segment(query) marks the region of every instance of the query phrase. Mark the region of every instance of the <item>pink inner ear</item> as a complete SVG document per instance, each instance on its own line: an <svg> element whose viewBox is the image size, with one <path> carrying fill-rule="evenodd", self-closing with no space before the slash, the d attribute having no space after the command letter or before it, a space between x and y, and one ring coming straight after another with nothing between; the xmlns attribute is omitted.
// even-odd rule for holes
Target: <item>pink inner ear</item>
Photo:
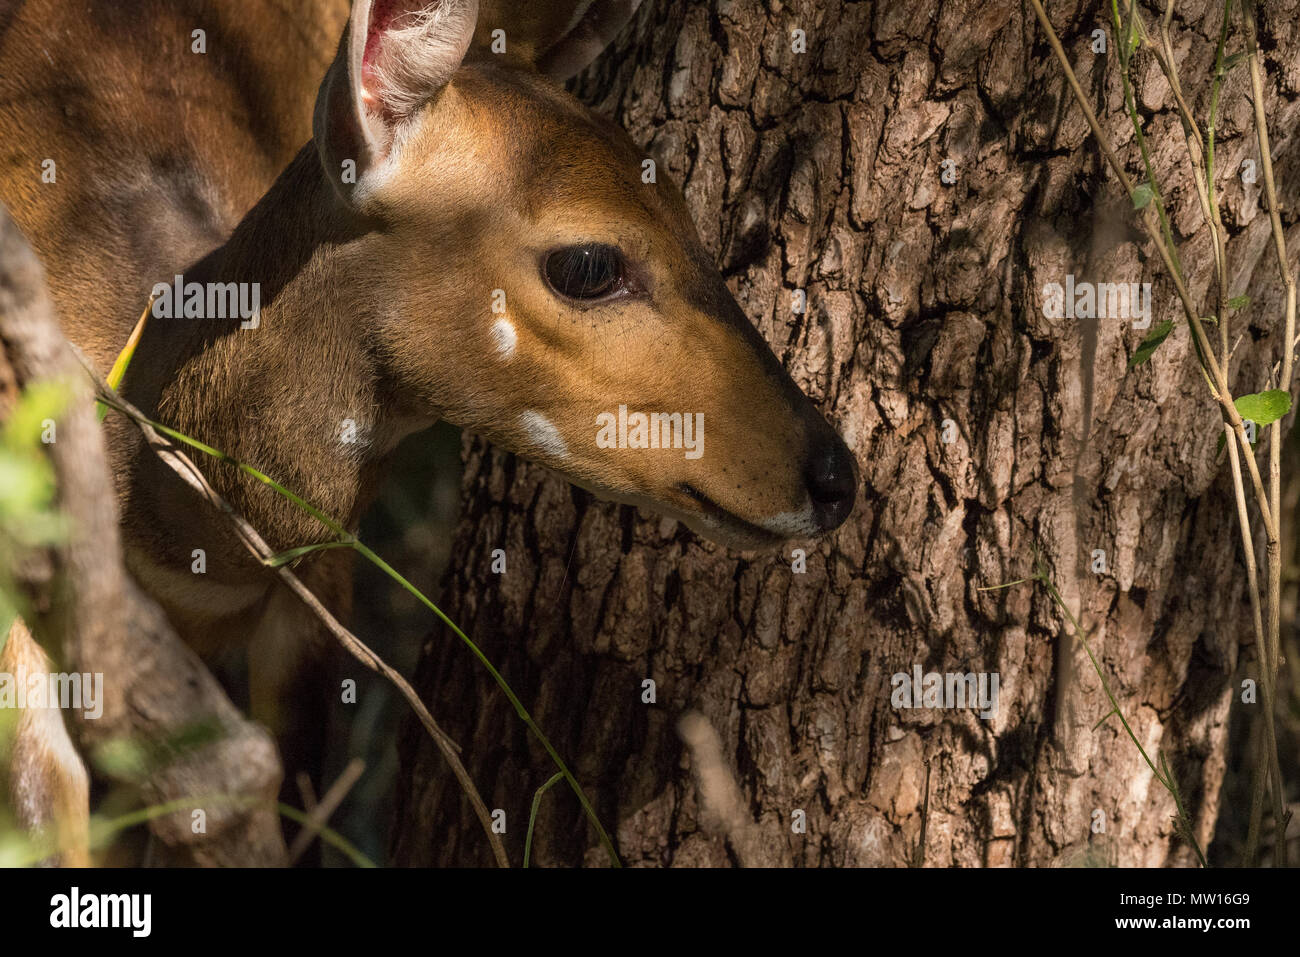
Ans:
<svg viewBox="0 0 1300 957"><path fill-rule="evenodd" d="M369 67L378 54L378 49L383 37L394 17L403 12L403 4L398 0L373 0L369 14L369 21L367 29L367 38L364 56L364 64Z"/></svg>
<svg viewBox="0 0 1300 957"><path fill-rule="evenodd" d="M361 87L364 99L370 104L377 105L378 97L376 88L377 82L373 65L377 61L383 37L395 15L402 12L400 0L373 0L369 13L366 41L362 65Z"/></svg>
<svg viewBox="0 0 1300 957"><path fill-rule="evenodd" d="M373 0L369 13L369 20L362 66L362 88L366 101L377 104L379 98L374 68L386 35L391 29L399 25L396 21L405 15L423 10L427 7L436 6L435 0Z"/></svg>
<svg viewBox="0 0 1300 957"><path fill-rule="evenodd" d="M419 15L436 12L445 0L372 0L367 15L366 35L360 71L360 96L367 109L391 119L379 66L384 60L385 44L394 44L393 33L419 23Z"/></svg>

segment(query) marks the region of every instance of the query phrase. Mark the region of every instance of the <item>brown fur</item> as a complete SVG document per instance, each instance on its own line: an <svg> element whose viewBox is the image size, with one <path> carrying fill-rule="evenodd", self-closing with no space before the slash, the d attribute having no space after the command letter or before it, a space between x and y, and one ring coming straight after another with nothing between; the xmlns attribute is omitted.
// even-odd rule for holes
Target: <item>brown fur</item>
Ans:
<svg viewBox="0 0 1300 957"><path fill-rule="evenodd" d="M477 52L406 127L393 173L365 203L348 203L329 179L336 155L353 155L356 138L304 146L312 90L327 64L321 31L338 33L343 4L321 4L324 16L304 17L305 2L141 0L125 15L116 0L89 0L89 16L56 0L31 0L0 20L0 141L13 146L0 167L0 193L43 259L69 336L107 370L154 284L183 271L187 281L260 282L262 310L258 329L240 330L237 320L150 320L122 389L143 410L265 471L353 528L377 491L390 452L402 437L444 416L611 498L650 505L723 540L768 544L790 537L808 508L808 456L838 439L783 370L731 297L697 237L680 193L661 173L655 186L641 182L643 154L621 129L595 116L530 67L532 56L567 60L554 42L574 20L572 2L514 7L509 56ZM217 516L148 454L116 416L109 424L129 568L194 646L208 652L255 634L281 657L309 633ZM557 298L539 273L548 250L582 241L615 244L627 254L640 296L609 304L579 305ZM706 455L694 461L678 450L598 450L594 417L621 404L633 410L704 413ZM258 483L226 466L200 461L212 484L279 549L324 540L329 532ZM329 604L340 605L348 588L346 560L328 552L303 566ZM345 40L323 99L329 124L343 122L350 74ZM518 340L512 357L503 358L491 337L493 291L501 289ZM520 421L531 412L553 423L567 450L557 455ZM208 24L208 55L189 53L190 29ZM39 183L40 159L58 161L58 186ZM504 15L495 2L486 6L478 35ZM338 441L344 419L357 423L359 443ZM193 549L206 552L207 574L190 573ZM255 681L263 701L275 702L275 682Z"/></svg>

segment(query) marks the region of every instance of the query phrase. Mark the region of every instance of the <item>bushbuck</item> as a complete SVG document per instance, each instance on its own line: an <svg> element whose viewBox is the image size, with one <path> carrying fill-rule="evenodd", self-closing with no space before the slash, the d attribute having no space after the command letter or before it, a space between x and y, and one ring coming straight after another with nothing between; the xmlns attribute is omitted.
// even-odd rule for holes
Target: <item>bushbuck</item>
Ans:
<svg viewBox="0 0 1300 957"><path fill-rule="evenodd" d="M397 442L443 418L604 497L662 513L727 546L753 548L817 536L841 525L854 504L857 466L845 443L791 379L734 300L696 232L681 194L622 129L583 106L557 84L584 67L632 16L639 0L560 0L540 3L460 0L356 0L350 8L252 0L27 2L0 16L0 195L43 259L66 333L105 371L123 347L146 300L157 294L121 391L147 414L261 469L354 529L373 498ZM317 637L318 623L247 554L221 517L163 467L119 415L107 420L128 569L201 655L247 642L253 714L281 731L293 723L286 689ZM213 486L279 550L324 541L331 533L261 484L222 464L199 462ZM63 808L85 802L85 773L57 722L27 725L38 738L24 750ZM317 552L300 563L300 575L334 611L348 613L351 567L342 552ZM321 74L320 24L337 24L343 35L310 110L307 89ZM5 658L34 657L30 636L15 628ZM311 139L294 154L291 145L310 115Z"/></svg>

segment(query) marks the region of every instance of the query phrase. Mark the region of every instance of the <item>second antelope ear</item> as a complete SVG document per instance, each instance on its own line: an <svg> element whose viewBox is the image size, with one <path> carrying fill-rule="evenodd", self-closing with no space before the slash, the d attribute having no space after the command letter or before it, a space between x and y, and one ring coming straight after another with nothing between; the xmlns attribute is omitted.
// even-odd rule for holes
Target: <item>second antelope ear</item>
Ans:
<svg viewBox="0 0 1300 957"><path fill-rule="evenodd" d="M539 71L562 83L579 72L605 49L634 15L642 0L547 0L543 2L521 2L517 0L481 0L481 12L476 46L481 50L497 53L508 52L534 64Z"/></svg>
<svg viewBox="0 0 1300 957"><path fill-rule="evenodd" d="M478 15L478 0L353 0L351 15L338 52L320 87L313 117L313 136L328 177L345 200L358 205L381 178L399 140L402 128L426 102L435 98L462 62L472 40Z"/></svg>

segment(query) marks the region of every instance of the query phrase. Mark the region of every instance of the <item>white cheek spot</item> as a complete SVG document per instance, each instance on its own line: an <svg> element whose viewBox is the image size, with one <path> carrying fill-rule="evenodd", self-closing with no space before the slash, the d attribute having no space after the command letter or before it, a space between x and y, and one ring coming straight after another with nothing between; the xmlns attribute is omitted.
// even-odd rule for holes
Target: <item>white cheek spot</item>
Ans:
<svg viewBox="0 0 1300 957"><path fill-rule="evenodd" d="M520 415L519 422L531 442L542 451L554 458L564 459L568 457L567 447L556 426L544 416L534 411L526 411Z"/></svg>
<svg viewBox="0 0 1300 957"><path fill-rule="evenodd" d="M511 322L503 317L495 321L491 329L491 335L500 357L507 360L513 357L517 342L517 334L515 328Z"/></svg>

